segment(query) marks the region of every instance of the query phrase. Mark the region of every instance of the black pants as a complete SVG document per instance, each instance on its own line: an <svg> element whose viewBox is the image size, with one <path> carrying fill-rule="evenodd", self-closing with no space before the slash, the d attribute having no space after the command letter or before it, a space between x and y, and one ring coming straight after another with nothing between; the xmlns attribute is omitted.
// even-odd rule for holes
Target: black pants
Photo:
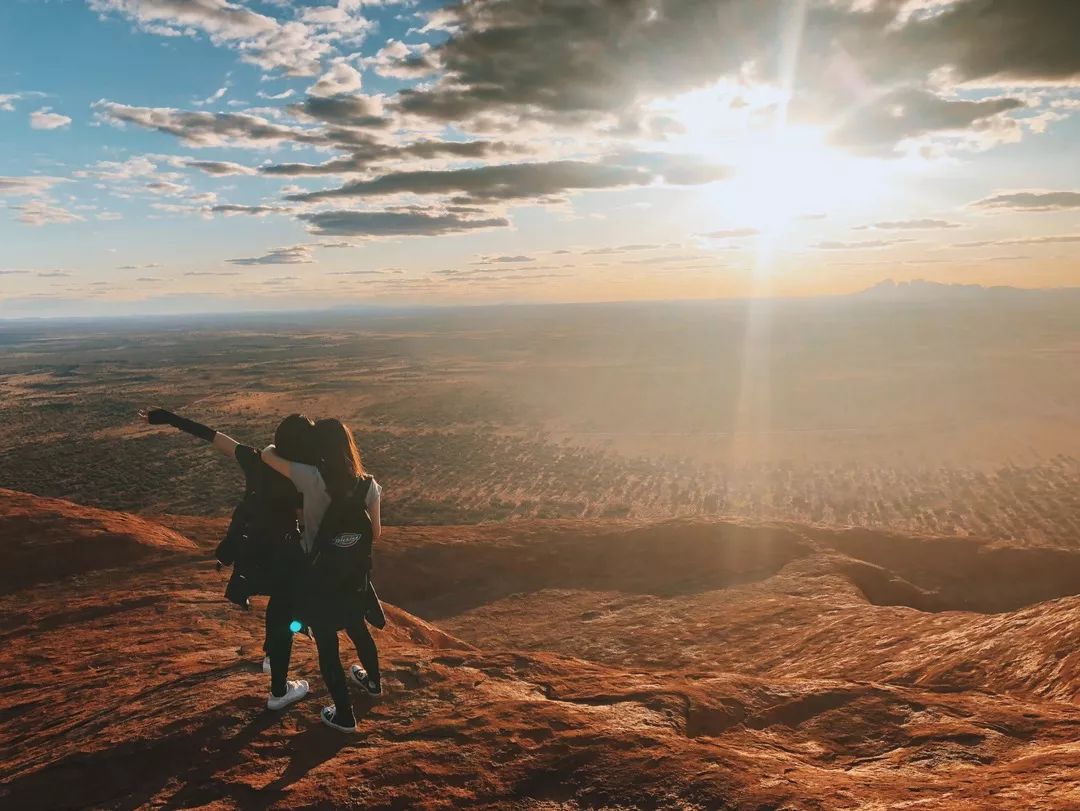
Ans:
<svg viewBox="0 0 1080 811"><path fill-rule="evenodd" d="M273 695L282 696L285 692L293 639L293 634L289 627L293 619L293 596L291 590L284 588L271 595L266 609L265 638L265 652L270 657L271 675L271 691Z"/></svg>
<svg viewBox="0 0 1080 811"><path fill-rule="evenodd" d="M346 679L340 659L338 635L336 630L314 628L313 632L317 647L321 672L328 690L335 704L335 717L339 720L346 721L354 717ZM344 629L353 643L362 666L375 681L381 680L377 647L363 619L358 619Z"/></svg>

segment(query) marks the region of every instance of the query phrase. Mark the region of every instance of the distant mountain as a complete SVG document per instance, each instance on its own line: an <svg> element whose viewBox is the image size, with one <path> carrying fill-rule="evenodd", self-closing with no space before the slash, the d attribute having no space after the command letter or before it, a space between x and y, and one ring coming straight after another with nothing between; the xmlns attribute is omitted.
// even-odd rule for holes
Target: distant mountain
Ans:
<svg viewBox="0 0 1080 811"><path fill-rule="evenodd" d="M1077 288L1027 289L1008 286L986 286L978 284L958 284L942 283L921 279L898 282L889 278L852 295L866 299L894 301L932 301L945 299L954 300L958 298L977 299L1008 297L1024 297L1067 292L1075 295Z"/></svg>

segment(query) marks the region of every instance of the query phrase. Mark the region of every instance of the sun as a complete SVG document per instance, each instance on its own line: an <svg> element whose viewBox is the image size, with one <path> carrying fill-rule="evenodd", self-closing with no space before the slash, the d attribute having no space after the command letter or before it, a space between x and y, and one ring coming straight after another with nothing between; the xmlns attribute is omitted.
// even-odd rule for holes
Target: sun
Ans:
<svg viewBox="0 0 1080 811"><path fill-rule="evenodd" d="M829 143L827 129L786 121L787 99L778 89L760 86L753 89L715 86L669 99L655 109L674 123L677 134L668 139L668 147L731 168L730 178L710 184L702 190L708 209L726 226L754 227L765 237L780 237L797 220L865 211L886 197L895 178L896 161L855 156Z"/></svg>

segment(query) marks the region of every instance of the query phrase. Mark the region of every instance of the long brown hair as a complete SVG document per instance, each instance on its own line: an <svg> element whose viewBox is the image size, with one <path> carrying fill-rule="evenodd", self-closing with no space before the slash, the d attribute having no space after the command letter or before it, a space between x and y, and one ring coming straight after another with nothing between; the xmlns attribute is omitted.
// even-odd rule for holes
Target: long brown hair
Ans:
<svg viewBox="0 0 1080 811"><path fill-rule="evenodd" d="M352 433L346 425L337 419L322 419L315 423L315 442L319 458L318 467L328 490L332 495L349 490L357 478L365 474L358 449Z"/></svg>

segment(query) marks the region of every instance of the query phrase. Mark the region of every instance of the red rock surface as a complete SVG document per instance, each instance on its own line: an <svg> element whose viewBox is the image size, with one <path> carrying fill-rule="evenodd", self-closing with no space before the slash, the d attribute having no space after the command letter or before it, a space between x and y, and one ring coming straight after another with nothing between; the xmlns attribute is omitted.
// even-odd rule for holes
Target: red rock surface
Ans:
<svg viewBox="0 0 1080 811"><path fill-rule="evenodd" d="M379 545L377 578L386 597L413 611L389 607L390 626L378 635L388 694L375 702L355 697L363 733L350 738L323 728L315 716L326 699L309 642L296 643L293 671L311 680L314 695L277 715L264 709L268 680L259 672L263 612L242 613L220 599L225 580L207 558L221 522L169 517L153 522L0 491L0 549L11 587L0 599L4 620L0 688L0 804L5 808L472 808L933 809L1080 809L1080 641L1075 552L780 526L555 522L393 529ZM32 558L77 560L72 570L42 569Z"/></svg>

